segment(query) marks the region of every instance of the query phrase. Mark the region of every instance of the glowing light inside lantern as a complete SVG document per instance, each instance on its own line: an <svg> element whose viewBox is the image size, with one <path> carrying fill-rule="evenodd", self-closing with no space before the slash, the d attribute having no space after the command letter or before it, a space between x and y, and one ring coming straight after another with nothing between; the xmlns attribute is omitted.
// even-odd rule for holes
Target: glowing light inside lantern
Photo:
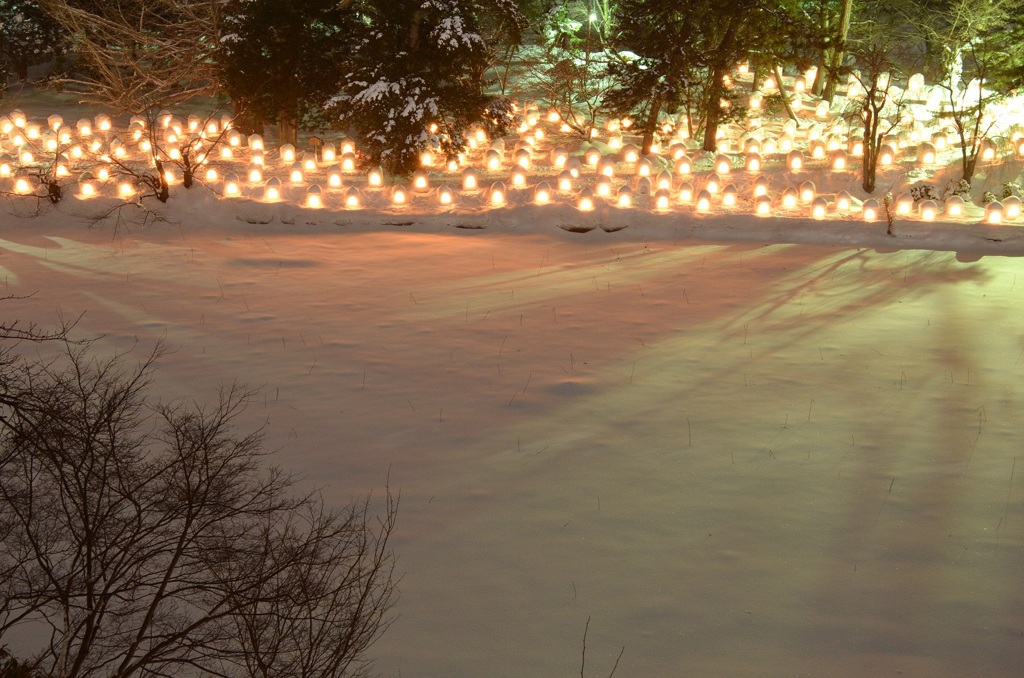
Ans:
<svg viewBox="0 0 1024 678"><path fill-rule="evenodd" d="M352 186L346 193L345 202L345 206L350 209L358 208L360 205L360 199L358 191Z"/></svg>
<svg viewBox="0 0 1024 678"><path fill-rule="evenodd" d="M693 200L694 190L691 184L685 183L680 186L678 197L679 203L688 204Z"/></svg>
<svg viewBox="0 0 1024 678"><path fill-rule="evenodd" d="M94 196L96 192L95 186L92 182L86 181L79 184L80 193L80 197L84 198L88 198Z"/></svg>
<svg viewBox="0 0 1024 678"><path fill-rule="evenodd" d="M827 208L827 202L822 198L816 198L812 204L811 209L811 216L815 219L822 219L826 216Z"/></svg>
<svg viewBox="0 0 1024 678"><path fill-rule="evenodd" d="M551 197L549 189L542 187L538 187L535 193L534 200L536 204L544 205L549 202Z"/></svg>
<svg viewBox="0 0 1024 678"><path fill-rule="evenodd" d="M702 190L698 196L696 206L697 212L706 213L711 209L711 196L706 190Z"/></svg>
<svg viewBox="0 0 1024 678"><path fill-rule="evenodd" d="M263 177L262 170L258 167L251 167L248 172L247 178L250 183L255 184L261 182Z"/></svg>
<svg viewBox="0 0 1024 678"><path fill-rule="evenodd" d="M771 205L770 201L766 195L763 195L758 197L755 203L755 213L759 216L768 216L771 212Z"/></svg>
<svg viewBox="0 0 1024 678"><path fill-rule="evenodd" d="M126 198L131 196L134 192L134 188L132 184L128 181L123 181L118 184L118 193L122 198Z"/></svg>
<svg viewBox="0 0 1024 678"><path fill-rule="evenodd" d="M282 161L290 163L295 161L295 149L289 145L281 147L280 152Z"/></svg>
<svg viewBox="0 0 1024 678"><path fill-rule="evenodd" d="M379 169L372 169L367 176L367 182L370 187L377 188L381 187L383 184L383 172Z"/></svg>
<svg viewBox="0 0 1024 678"><path fill-rule="evenodd" d="M235 181L229 181L231 180L225 182L224 187L224 194L229 197L235 197L240 195L240 189L239 184Z"/></svg>
<svg viewBox="0 0 1024 678"><path fill-rule="evenodd" d="M789 186L784 192L782 198L782 208L791 210L796 208L798 201L798 196L796 190Z"/></svg>
<svg viewBox="0 0 1024 678"><path fill-rule="evenodd" d="M18 194L26 194L31 192L32 188L30 183L28 179L24 177L18 177L14 183L14 192Z"/></svg>

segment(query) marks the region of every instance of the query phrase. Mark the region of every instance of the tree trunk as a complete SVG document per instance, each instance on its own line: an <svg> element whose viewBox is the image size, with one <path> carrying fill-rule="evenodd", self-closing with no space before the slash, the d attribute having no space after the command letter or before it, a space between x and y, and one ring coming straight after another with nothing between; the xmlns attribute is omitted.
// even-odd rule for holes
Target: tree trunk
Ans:
<svg viewBox="0 0 1024 678"><path fill-rule="evenodd" d="M793 109L788 95L785 93L783 85L783 77L780 67L776 65L773 74L776 81L777 87L785 109L789 118L795 121L799 120Z"/></svg>
<svg viewBox="0 0 1024 678"><path fill-rule="evenodd" d="M288 144L297 145L297 122L296 115L291 111L280 111L278 120L279 132L279 144Z"/></svg>
<svg viewBox="0 0 1024 678"><path fill-rule="evenodd" d="M27 59L18 59L16 63L17 77L19 82L22 83L26 82L28 78L28 69L29 65Z"/></svg>
<svg viewBox="0 0 1024 678"><path fill-rule="evenodd" d="M712 76L712 82L708 96L707 105L705 113L705 129L702 150L712 152L717 151L717 131L721 117L721 101L724 88L722 82L725 72L725 68L717 65Z"/></svg>
<svg viewBox="0 0 1024 678"><path fill-rule="evenodd" d="M642 154L645 156L651 153L651 147L653 143L655 131L658 129L658 120L662 104L662 96L656 96L652 102L651 106L644 129L642 144Z"/></svg>
<svg viewBox="0 0 1024 678"><path fill-rule="evenodd" d="M828 65L827 72L823 75L827 76L825 84L821 93L822 98L831 103L838 85L842 64L845 54L845 47L850 27L852 16L852 0L843 0L839 22L839 35Z"/></svg>
<svg viewBox="0 0 1024 678"><path fill-rule="evenodd" d="M264 121L261 115L251 109L248 103L243 99L233 99L232 104L233 126L244 134L249 135L255 134L264 135Z"/></svg>

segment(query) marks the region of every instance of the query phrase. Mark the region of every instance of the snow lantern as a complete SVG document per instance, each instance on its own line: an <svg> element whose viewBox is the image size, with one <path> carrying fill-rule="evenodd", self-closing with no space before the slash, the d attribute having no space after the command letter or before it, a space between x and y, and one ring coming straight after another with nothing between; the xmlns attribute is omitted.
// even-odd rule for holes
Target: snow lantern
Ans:
<svg viewBox="0 0 1024 678"><path fill-rule="evenodd" d="M505 185L499 181L492 184L488 193L488 198L491 205L496 207L504 204L506 200L506 190Z"/></svg>
<svg viewBox="0 0 1024 678"><path fill-rule="evenodd" d="M762 142L760 138L753 136L745 139L743 145L743 149L744 153L760 153L761 149L761 144Z"/></svg>
<svg viewBox="0 0 1024 678"><path fill-rule="evenodd" d="M671 196L669 190L661 189L656 192L654 198L654 205L655 209L662 211L670 209L671 205Z"/></svg>
<svg viewBox="0 0 1024 678"><path fill-rule="evenodd" d="M18 128L24 127L27 123L27 116L19 109L15 109L8 116L13 126L20 127ZM9 130L5 129L6 133Z"/></svg>
<svg viewBox="0 0 1024 678"><path fill-rule="evenodd" d="M384 175L382 167L374 167L367 173L367 185L371 188L379 188L383 186L384 180Z"/></svg>
<svg viewBox="0 0 1024 678"><path fill-rule="evenodd" d="M514 163L524 169L528 168L531 163L531 154L529 150L525 149L520 149L514 152Z"/></svg>
<svg viewBox="0 0 1024 678"><path fill-rule="evenodd" d="M517 169L512 172L509 179L512 187L516 189L520 189L526 186L526 173L521 169Z"/></svg>
<svg viewBox="0 0 1024 678"><path fill-rule="evenodd" d="M316 170L318 166L315 153L309 152L304 152L301 164L303 170L312 172Z"/></svg>
<svg viewBox="0 0 1024 678"><path fill-rule="evenodd" d="M1011 195L1003 200L1002 203L1004 213L1003 215L1006 220L1016 220L1022 215L1022 201L1017 197Z"/></svg>
<svg viewBox="0 0 1024 678"><path fill-rule="evenodd" d="M883 166L888 166L893 164L896 158L896 153L894 148L888 144L884 144L879 148L878 155L878 165Z"/></svg>
<svg viewBox="0 0 1024 678"><path fill-rule="evenodd" d="M849 143L848 151L850 156L859 157L863 155L864 151L863 140L861 139L851 139Z"/></svg>
<svg viewBox="0 0 1024 678"><path fill-rule="evenodd" d="M579 158L572 157L565 161L565 169L571 174L573 179L580 176L580 170L583 166L580 162Z"/></svg>
<svg viewBox="0 0 1024 678"><path fill-rule="evenodd" d="M878 217L878 212L879 208L877 200L873 199L869 199L864 202L862 206L862 217L865 222L874 222Z"/></svg>
<svg viewBox="0 0 1024 678"><path fill-rule="evenodd" d="M599 174L610 177L614 176L615 166L615 160L611 157L602 157L598 164L597 170Z"/></svg>
<svg viewBox="0 0 1024 678"><path fill-rule="evenodd" d="M672 190L673 181L671 173L664 170L658 174L655 180L655 185L658 190Z"/></svg>
<svg viewBox="0 0 1024 678"><path fill-rule="evenodd" d="M76 124L76 129L79 136L84 138L92 135L92 122L85 118L81 118ZM23 125L19 125L20 128Z"/></svg>
<svg viewBox="0 0 1024 678"><path fill-rule="evenodd" d="M420 165L424 167L429 167L434 165L434 161L435 159L433 153L430 151L425 151L420 154Z"/></svg>
<svg viewBox="0 0 1024 678"><path fill-rule="evenodd" d="M19 160L22 165L28 165L32 163L34 159L34 155L31 150L31 149L27 147L23 147L19 153Z"/></svg>
<svg viewBox="0 0 1024 678"><path fill-rule="evenodd" d="M407 190L405 186L401 184L397 184L391 188L391 201L394 206L402 206L408 203L408 199Z"/></svg>
<svg viewBox="0 0 1024 678"><path fill-rule="evenodd" d="M604 176L599 176L594 187L594 192L597 196L604 197L609 197L612 192L612 187L611 178Z"/></svg>
<svg viewBox="0 0 1024 678"><path fill-rule="evenodd" d="M669 147L668 152L674 163L686 155L686 146L681 143L674 143Z"/></svg>
<svg viewBox="0 0 1024 678"><path fill-rule="evenodd" d="M551 199L551 190L547 182L541 181L536 186L534 190L534 201L536 204L543 205L549 203Z"/></svg>
<svg viewBox="0 0 1024 678"><path fill-rule="evenodd" d="M819 160L825 157L826 151L826 146L821 140L815 140L810 145L811 158Z"/></svg>
<svg viewBox="0 0 1024 678"><path fill-rule="evenodd" d="M985 212L985 221L990 224L1002 224L1004 211L1002 204L998 201L992 201L986 205Z"/></svg>
<svg viewBox="0 0 1024 678"><path fill-rule="evenodd" d="M636 191L637 195L650 195L653 190L653 186L649 177L642 177L637 180Z"/></svg>
<svg viewBox="0 0 1024 678"><path fill-rule="evenodd" d="M346 208L353 209L359 208L361 203L361 197L358 190L354 185L346 191L344 203Z"/></svg>
<svg viewBox="0 0 1024 678"><path fill-rule="evenodd" d="M589 211L594 209L594 196L592 191L588 188L585 188L580 191L577 202L577 208L582 211Z"/></svg>
<svg viewBox="0 0 1024 678"><path fill-rule="evenodd" d="M806 89L806 79L803 75L799 75L794 78L793 85L793 92L804 92Z"/></svg>
<svg viewBox="0 0 1024 678"><path fill-rule="evenodd" d="M777 149L777 144L775 140L771 139L767 139L762 142L761 152L765 155L772 155L776 153Z"/></svg>
<svg viewBox="0 0 1024 678"><path fill-rule="evenodd" d="M15 193L20 194L27 194L33 192L31 179L25 172L20 172L15 175L13 187Z"/></svg>
<svg viewBox="0 0 1024 678"><path fill-rule="evenodd" d="M771 199L766 195L758 195L755 200L755 214L759 216L769 216L771 212Z"/></svg>
<svg viewBox="0 0 1024 678"><path fill-rule="evenodd" d="M97 190L94 178L92 174L88 172L84 172L78 179L78 194L80 198L87 199L96 195Z"/></svg>
<svg viewBox="0 0 1024 678"><path fill-rule="evenodd" d="M423 170L417 170L413 173L412 180L412 187L414 191L421 192L426 192L429 187L429 178L427 172Z"/></svg>
<svg viewBox="0 0 1024 678"><path fill-rule="evenodd" d="M847 169L848 165L848 156L846 151L840 150L832 151L831 162L831 167L833 171L843 171Z"/></svg>
<svg viewBox="0 0 1024 678"><path fill-rule="evenodd" d="M762 165L762 156L757 152L750 152L746 154L744 165L746 171L751 172L757 172L761 171Z"/></svg>
<svg viewBox="0 0 1024 678"><path fill-rule="evenodd" d="M437 196L439 204L443 206L448 206L452 204L454 200L454 197L451 189L447 185L442 185L437 190Z"/></svg>
<svg viewBox="0 0 1024 678"><path fill-rule="evenodd" d="M282 162L287 163L293 163L296 159L296 154L295 147L291 144L285 144L279 147L279 155Z"/></svg>
<svg viewBox="0 0 1024 678"><path fill-rule="evenodd" d="M910 214L914 204L913 198L908 193L900 193L895 199L895 212L900 215L906 215Z"/></svg>
<svg viewBox="0 0 1024 678"><path fill-rule="evenodd" d="M240 195L240 187L238 178L234 173L230 173L225 176L223 189L225 197L236 197Z"/></svg>
<svg viewBox="0 0 1024 678"><path fill-rule="evenodd" d="M692 160L685 154L676 159L674 166L674 171L676 175L682 176L691 174L692 170Z"/></svg>
<svg viewBox="0 0 1024 678"><path fill-rule="evenodd" d="M323 206L322 191L319 185L313 184L308 189L306 195L306 201L305 203L307 207L316 209Z"/></svg>
<svg viewBox="0 0 1024 678"><path fill-rule="evenodd" d="M200 126L202 122L201 118L196 114L190 114L187 118L187 126L190 132L195 132ZM99 129L99 123L97 122L96 128Z"/></svg>
<svg viewBox="0 0 1024 678"><path fill-rule="evenodd" d="M584 160L588 166L596 168L602 157L601 152L596 148L588 148L584 153Z"/></svg>
<svg viewBox="0 0 1024 678"><path fill-rule="evenodd" d="M356 168L356 160L354 154L350 152L342 153L341 160L341 167L344 172L354 172Z"/></svg>
<svg viewBox="0 0 1024 678"><path fill-rule="evenodd" d="M354 141L348 138L345 138L340 141L339 148L342 154L346 153L350 153L354 154L356 149Z"/></svg>
<svg viewBox="0 0 1024 678"><path fill-rule="evenodd" d="M50 114L47 119L47 126L55 132L60 128L64 121L63 117L58 114Z"/></svg>
<svg viewBox="0 0 1024 678"><path fill-rule="evenodd" d="M247 143L249 150L260 151L266 150L265 149L264 141L261 135L253 134L248 137Z"/></svg>
<svg viewBox="0 0 1024 678"><path fill-rule="evenodd" d="M628 163L636 163L640 158L640 149L632 144L626 144L621 149L621 153L622 161Z"/></svg>
<svg viewBox="0 0 1024 678"><path fill-rule="evenodd" d="M737 201L737 190L736 186L732 184L728 184L722 191L722 204L727 207L735 206Z"/></svg>
<svg viewBox="0 0 1024 678"><path fill-rule="evenodd" d="M304 183L303 164L299 162L295 162L291 166L289 174L289 180L292 185L300 185Z"/></svg>
<svg viewBox="0 0 1024 678"><path fill-rule="evenodd" d="M275 177L273 177L267 181L264 187L264 199L270 201L278 201L281 197L281 192L280 181Z"/></svg>
<svg viewBox="0 0 1024 678"><path fill-rule="evenodd" d="M711 173L707 178L705 185L705 190L712 194L718 193L721 187L721 180L717 173Z"/></svg>
<svg viewBox="0 0 1024 678"><path fill-rule="evenodd" d="M812 218L817 219L822 219L826 216L828 204L827 200L823 197L820 196L813 199L810 209Z"/></svg>
<svg viewBox="0 0 1024 678"><path fill-rule="evenodd" d="M247 179L250 184L257 184L263 182L263 175L261 166L252 163L247 170Z"/></svg>
<svg viewBox="0 0 1024 678"><path fill-rule="evenodd" d="M711 194L706 190L701 190L698 194L696 200L696 210L701 213L706 213L710 211L711 205Z"/></svg>
<svg viewBox="0 0 1024 678"><path fill-rule="evenodd" d="M907 92L913 94L918 95L924 90L925 84L925 78L923 74L919 73L915 73L909 77L908 81Z"/></svg>
<svg viewBox="0 0 1024 678"><path fill-rule="evenodd" d="M561 121L561 115L557 110L553 109L549 109L547 116L547 121L551 123L557 123Z"/></svg>
<svg viewBox="0 0 1024 678"><path fill-rule="evenodd" d="M749 98L748 102L748 106L750 110L760 110L763 100L763 95L759 92L754 92Z"/></svg>
<svg viewBox="0 0 1024 678"><path fill-rule="evenodd" d="M816 185L811 181L809 180L802 183L799 188L800 200L806 204L812 202L815 197L816 191Z"/></svg>
<svg viewBox="0 0 1024 678"><path fill-rule="evenodd" d="M621 149L623 144L621 136L617 135L611 135L608 140L608 144L609 148L613 150L617 150Z"/></svg>
<svg viewBox="0 0 1024 678"><path fill-rule="evenodd" d="M233 159L234 153L231 146L226 145L221 147L219 154L222 160L229 160Z"/></svg>
<svg viewBox="0 0 1024 678"><path fill-rule="evenodd" d="M796 208L799 200L798 190L793 186L789 186L783 191L781 203L783 208L791 210Z"/></svg>
<svg viewBox="0 0 1024 678"><path fill-rule="evenodd" d="M648 158L641 158L635 165L635 174L642 177L650 176L653 170L653 166L651 162Z"/></svg>
<svg viewBox="0 0 1024 678"><path fill-rule="evenodd" d="M997 149L995 144L991 139L983 138L979 145L978 154L978 158L983 161L987 162L995 160L997 155Z"/></svg>
<svg viewBox="0 0 1024 678"><path fill-rule="evenodd" d="M488 170L493 171L500 169L502 160L502 156L500 152L494 149L489 149L485 155L485 165Z"/></svg>
<svg viewBox="0 0 1024 678"><path fill-rule="evenodd" d="M929 142L925 142L918 145L917 150L917 163L921 165L931 165L935 163L937 158L936 146Z"/></svg>
<svg viewBox="0 0 1024 678"><path fill-rule="evenodd" d="M325 163L334 163L337 158L336 148L331 144L324 144L321 148L321 160Z"/></svg>
<svg viewBox="0 0 1024 678"><path fill-rule="evenodd" d="M836 210L840 212L846 212L850 210L852 205L852 199L850 194L845 191L841 191L836 194L835 203Z"/></svg>
<svg viewBox="0 0 1024 678"><path fill-rule="evenodd" d="M823 100L816 105L815 112L815 116L819 119L827 119L829 115L830 110L829 103Z"/></svg>
<svg viewBox="0 0 1024 678"><path fill-rule="evenodd" d="M754 197L758 197L767 195L769 183L767 178L763 176L759 176L753 183L753 193Z"/></svg>
<svg viewBox="0 0 1024 678"><path fill-rule="evenodd" d="M564 147L558 146L551 151L551 163L554 168L559 169L564 168L569 156L568 157L568 152Z"/></svg>
<svg viewBox="0 0 1024 678"><path fill-rule="evenodd" d="M559 175L557 181L558 190L562 192L571 192L573 189L574 178L570 170L563 170Z"/></svg>
<svg viewBox="0 0 1024 678"><path fill-rule="evenodd" d="M965 211L965 202L960 196L954 195L945 199L945 209L946 215L956 217L963 216Z"/></svg>
<svg viewBox="0 0 1024 678"><path fill-rule="evenodd" d="M694 194L694 188L690 182L683 182L680 187L678 193L678 199L680 203L687 204L693 200Z"/></svg>
<svg viewBox="0 0 1024 678"><path fill-rule="evenodd" d="M100 166L96 171L96 176L99 181L105 182L110 179L110 171L108 167L104 166Z"/></svg>
<svg viewBox="0 0 1024 678"><path fill-rule="evenodd" d="M713 165L715 172L721 175L728 175L732 164L729 157L723 154L718 154L715 159Z"/></svg>
<svg viewBox="0 0 1024 678"><path fill-rule="evenodd" d="M803 154L797 150L791 150L787 156L787 168L792 172L799 172L803 167Z"/></svg>
<svg viewBox="0 0 1024 678"><path fill-rule="evenodd" d="M462 189L465 191L476 191L479 187L479 179L476 171L471 168L468 168L462 172Z"/></svg>
<svg viewBox="0 0 1024 678"><path fill-rule="evenodd" d="M624 185L617 191L616 202L617 206L621 208L629 208L632 204L632 192L630 188Z"/></svg>
<svg viewBox="0 0 1024 678"><path fill-rule="evenodd" d="M208 183L213 183L219 180L219 175L216 169L211 167L207 169L204 176L204 180Z"/></svg>
<svg viewBox="0 0 1024 678"><path fill-rule="evenodd" d="M938 210L936 203L932 200L925 199L919 205L919 214L922 221L930 222L935 220Z"/></svg>
<svg viewBox="0 0 1024 678"><path fill-rule="evenodd" d="M342 173L340 167L335 164L328 168L327 173L328 187L333 188L340 188L342 185Z"/></svg>

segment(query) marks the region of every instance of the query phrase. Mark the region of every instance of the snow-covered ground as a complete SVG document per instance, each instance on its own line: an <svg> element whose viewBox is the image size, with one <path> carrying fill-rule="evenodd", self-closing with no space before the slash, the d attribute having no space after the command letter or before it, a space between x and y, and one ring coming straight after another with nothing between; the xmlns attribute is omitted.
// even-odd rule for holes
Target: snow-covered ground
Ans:
<svg viewBox="0 0 1024 678"><path fill-rule="evenodd" d="M244 423L268 423L268 443L280 463L305 475L338 503L389 483L402 495L395 547L403 574L397 621L372 651L384 676L567 676L579 672L584 628L589 616L585 676L606 676L625 647L616 675L1018 676L1024 661L1024 477L1020 412L1024 406L1024 271L1016 258L988 255L1024 252L1018 226L897 224L896 239L876 223L625 213L581 215L572 208L524 206L473 214L312 210L180 196L160 223L95 226L84 218L96 203L67 201L38 215L24 197L3 204L0 263L6 292L33 297L5 301L4 315L49 325L84 312L76 333L101 337L98 348L145 351L162 336L176 350L162 359L155 383L162 397L212 398L219 384L237 379L263 386ZM559 228L581 224L595 229L580 234Z"/></svg>
<svg viewBox="0 0 1024 678"><path fill-rule="evenodd" d="M242 183L243 198L219 198L225 173L246 171L251 153L213 162L221 174L209 187L174 188L169 204L120 208L111 182L99 184L100 197L81 199L75 178L60 205L12 194L14 176L0 179L0 260L5 316L48 326L83 313L75 331L104 351L149 350L161 337L175 350L161 359L155 382L161 398L211 399L221 383L238 380L263 387L243 423L266 428L274 458L340 503L389 484L402 495L395 547L403 576L397 621L372 651L383 675L426 678L564 676L580 672L583 632L588 619L585 676L608 675L623 648L617 676L1019 676L1024 662L1024 318L1024 227L983 223L982 195L1020 184L1022 162L1014 148L981 165L965 215L924 222L917 207L894 223L862 221L857 170L832 171L826 158L788 172L784 153L766 154L758 172L744 171L744 139L783 140L782 125L772 121L755 135L735 128L728 134L738 206L726 208L717 194L708 215L676 200L683 181L704 188L714 159L693 154L693 176L675 176L670 207L656 210L629 163L619 162L614 182L634 189L634 206L578 210L579 190L597 188L592 167L543 207L533 200L537 182L555 183L554 134L539 141L524 189L511 186L511 147L478 191L460 191L461 172L432 171L430 189L395 207L389 190L367 189L365 175L348 171L340 188L328 188L325 162L293 187L277 150L268 150L263 181ZM880 170L878 195L929 182L943 198L957 177L957 150L922 168L908 146L898 163ZM783 190L810 180L831 205L822 220L780 204ZM808 108L793 141L809 152L813 131L849 142ZM753 188L759 174L768 181L772 217L753 215ZM491 209L485 185L500 178L509 190L501 207ZM310 183L322 184L325 209L302 208ZM266 203L264 179L282 180L282 200ZM920 105L915 129L924 140L935 125ZM359 186L360 207L345 208L346 189ZM436 188L451 186L455 204L442 206ZM23 108L45 122L45 100ZM849 212L834 204L843 190L853 195ZM595 146L612 156L608 133Z"/></svg>

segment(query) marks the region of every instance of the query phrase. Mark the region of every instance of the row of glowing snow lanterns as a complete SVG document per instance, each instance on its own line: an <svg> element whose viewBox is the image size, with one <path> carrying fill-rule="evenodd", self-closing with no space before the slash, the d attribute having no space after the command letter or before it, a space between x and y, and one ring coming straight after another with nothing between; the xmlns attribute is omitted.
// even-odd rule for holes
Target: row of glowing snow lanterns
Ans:
<svg viewBox="0 0 1024 678"><path fill-rule="evenodd" d="M610 179L614 174L615 158L603 156L597 149L589 149L583 159L598 170L599 178L593 190L585 189L580 196L580 208L587 209L593 207L593 196L610 197L612 190ZM225 131L228 143L221 150L222 159L232 158L231 148L241 145L242 136L230 127L229 119L203 125L198 116L189 116L188 131L203 137ZM572 192L572 180L578 177L579 159L570 157L564 148L554 148L551 161L556 168L570 167L558 176L559 192ZM653 167L648 159L639 157L639 151L634 145L621 146L621 160L636 164L636 174L642 177L637 191L645 195L653 190L648 177ZM21 128L29 139L42 138L37 127L28 124L23 114L16 112L0 122L0 130L18 142ZM247 141L253 155L248 178L252 184L262 182L263 140L254 134ZM343 166L333 166L329 171L329 183L334 189L341 186L340 170L354 171L354 145L348 141L342 143ZM303 170L311 171L319 167L315 155L306 152L301 163L293 162L289 180L296 185L304 184ZM185 134L180 119L167 113L159 118L166 131L165 140L172 144ZM101 166L95 178L87 173L82 177L80 194L86 197L96 194L95 180L106 183L110 178L109 170ZM663 171L658 177L655 206L667 209L672 176ZM750 171L760 170L759 139L746 139L745 168ZM710 208L710 196L717 193L718 177L712 174L705 189L696 195L697 210ZM681 143L672 146L677 174L689 174L693 167ZM498 139L487 152L488 169L499 168L504 142ZM264 198L271 200L281 199L281 183L272 177L264 188ZM756 212L767 213L771 207L762 187L755 185ZM934 162L935 150L933 145L926 143L918 146L918 161L924 163ZM225 193L230 196L241 195L238 178L229 173L225 178ZM322 189L314 184L308 191L307 204L316 207L322 206ZM528 148L516 148L516 164L524 169L529 166L531 156ZM471 169L464 173L463 190L472 191L478 189L478 179ZM631 205L632 193L627 186L616 192L616 204L625 207ZM790 151L786 163L791 170L801 170L803 155L798 151ZM713 164L718 173L728 174L732 163L727 156L719 155ZM413 188L419 192L426 192L428 179L425 172L418 172L413 179ZM504 203L504 185L499 182L491 190L491 204ZM295 161L295 147L286 144L278 149L281 159L286 162ZM536 202L548 202L551 190L543 181L535 191ZM145 120L132 119L132 140L139 140L144 133ZM455 200L451 190L443 186L437 190L440 204L450 204ZM727 186L722 192L722 205L735 205L735 187ZM100 115L92 122L97 130L110 132L110 117ZM526 186L525 173L516 170L510 179L514 188L520 189ZM118 183L118 194L127 198L135 192L132 184L125 180ZM372 187L382 187L383 175L377 170L370 173L367 183ZM93 135L89 119L82 119L77 126L81 137ZM393 188L393 203L402 204L407 200L405 187ZM55 132L65 130L59 114L48 118L48 124ZM346 205L352 207L359 205L358 192L353 186L346 196ZM680 202L692 201L693 189L685 183L680 189ZM324 162L336 160L335 147L327 145L321 150ZM811 199L813 216L824 216L822 198ZM891 164L896 149L883 147L881 164ZM845 154L833 152L833 169L844 169ZM15 192L30 192L32 188L24 177L15 182ZM782 195L782 207L793 210L796 199L787 192ZM924 203L921 210L922 219L934 218L935 208ZM1016 218L1019 208L1010 201L1006 206L1006 218ZM218 172L210 167L204 177L209 181L219 180ZM824 144L812 145L812 157L820 157ZM10 162L0 162L0 175L10 172ZM990 143L981 153L983 159L996 148ZM148 139L141 139L140 151L149 152ZM67 175L66 163L58 163L57 173ZM868 200L864 218L872 218L873 209ZM956 216L960 209L955 205L948 206L947 213ZM837 209L844 210L845 199L837 196ZM473 140L485 143L486 137L479 131ZM987 211L994 214L1001 212L997 202ZM123 150L116 140L110 144L112 149ZM608 125L611 130L619 129L618 124ZM23 161L31 161L31 156L21 156ZM66 131L61 141L69 141ZM784 134L783 143L790 138Z"/></svg>

